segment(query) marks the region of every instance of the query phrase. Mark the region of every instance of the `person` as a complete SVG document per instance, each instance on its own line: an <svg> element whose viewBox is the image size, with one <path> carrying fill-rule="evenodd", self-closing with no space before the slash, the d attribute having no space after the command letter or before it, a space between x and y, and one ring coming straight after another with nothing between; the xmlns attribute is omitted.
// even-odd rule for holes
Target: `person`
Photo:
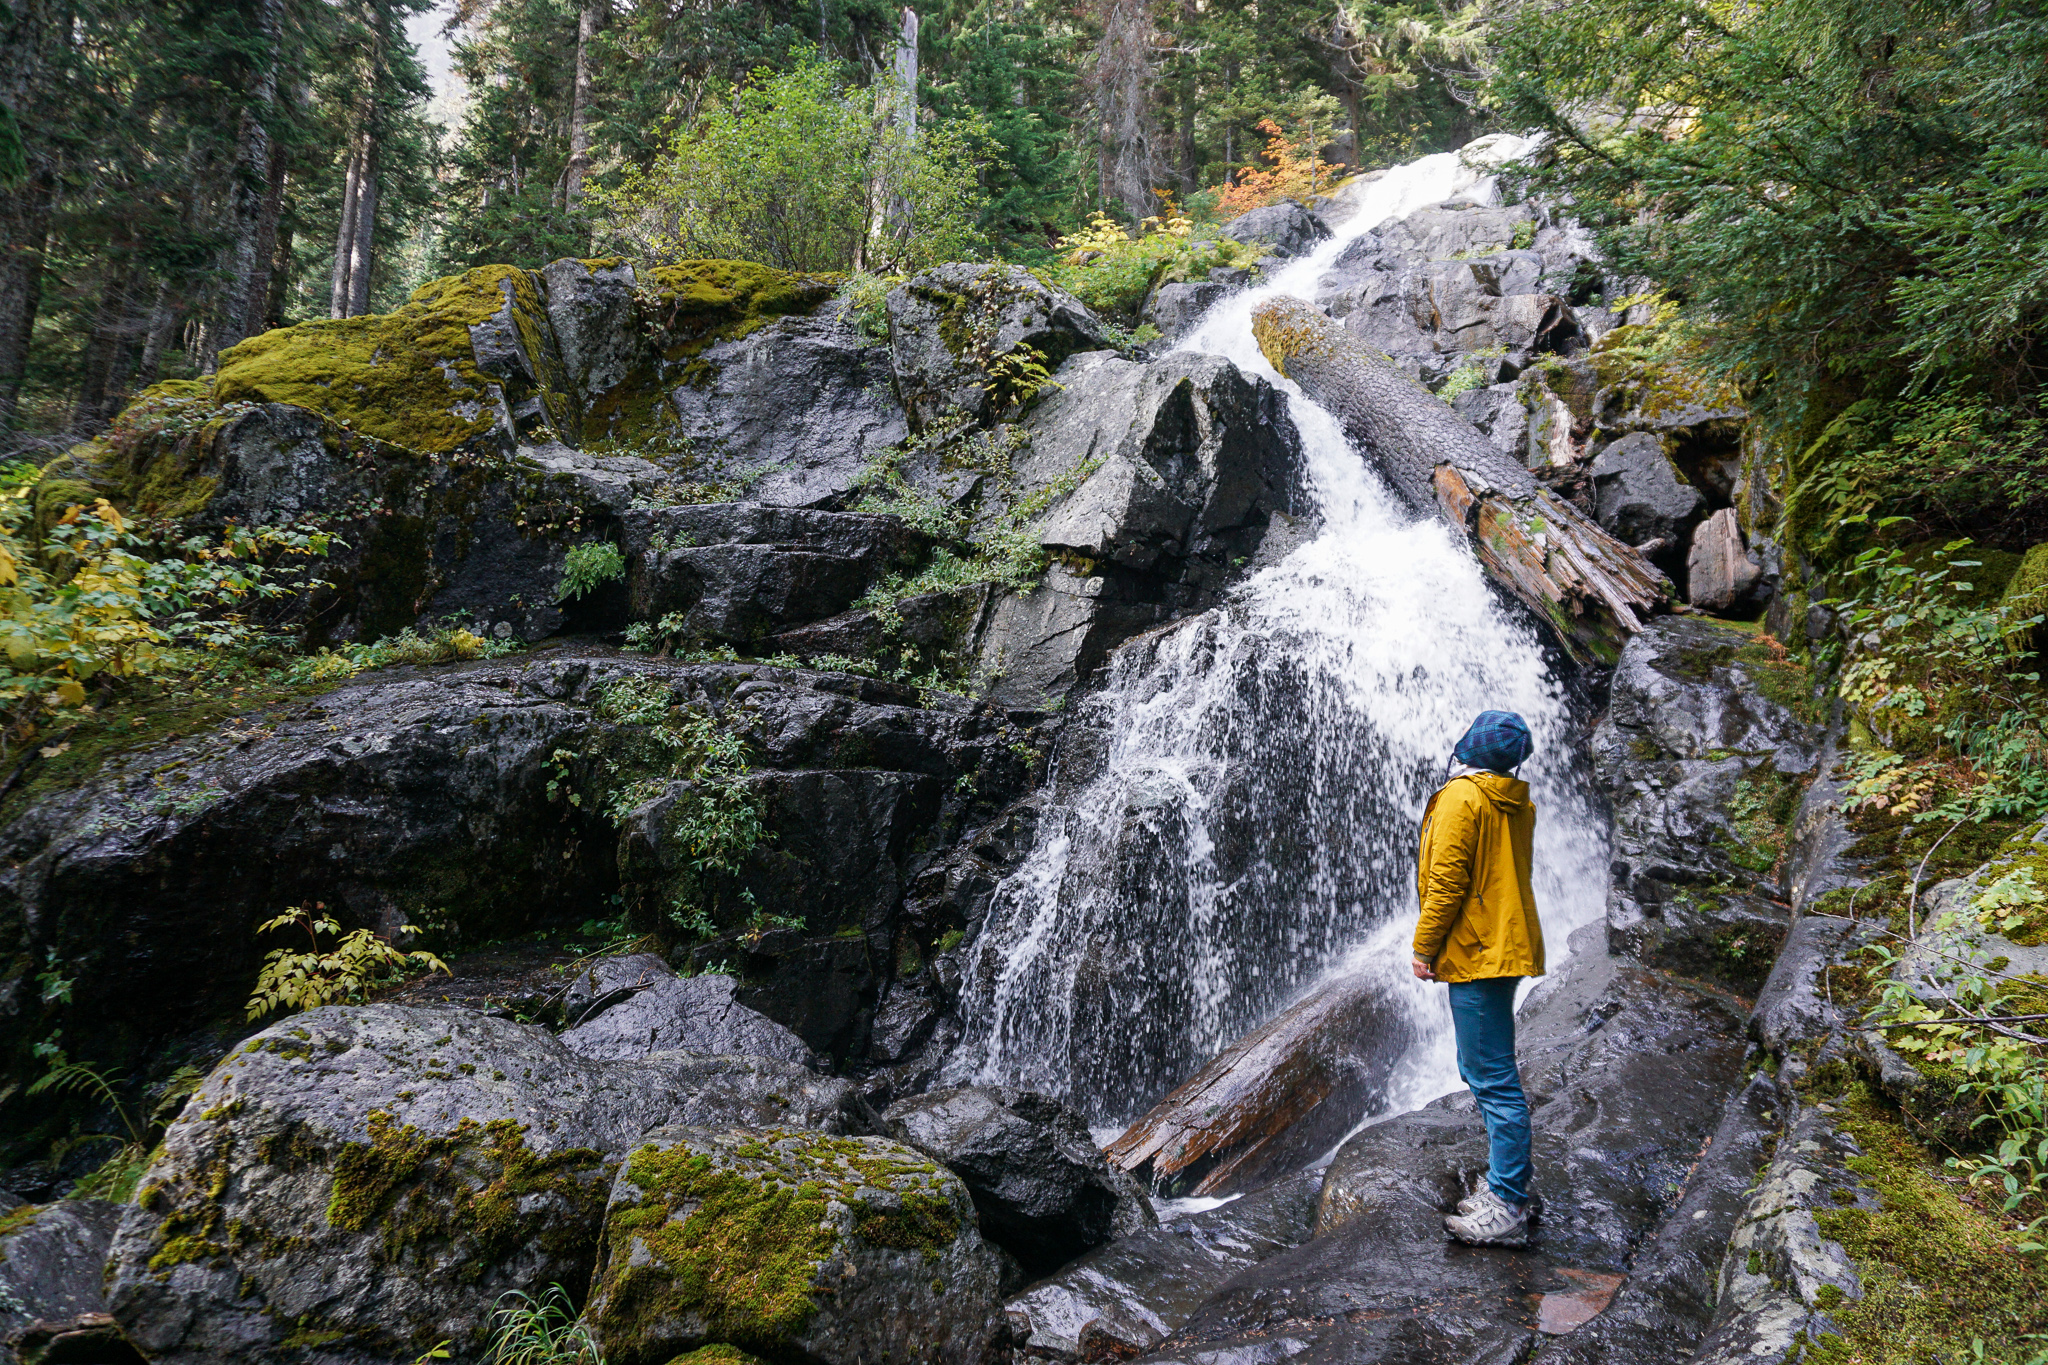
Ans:
<svg viewBox="0 0 2048 1365"><path fill-rule="evenodd" d="M1514 1001L1521 978L1544 973L1544 942L1531 877L1535 809L1527 784L1513 774L1534 747L1527 724L1513 712L1483 711L1454 749L1451 773L1424 810L1418 862L1419 921L1413 943L1412 973L1421 980L1447 982L1460 1072L1482 1114L1490 1148L1485 1183L1445 1218L1445 1231L1461 1242L1478 1245L1526 1246L1530 1219L1531 1146L1529 1109L1516 1064Z"/></svg>

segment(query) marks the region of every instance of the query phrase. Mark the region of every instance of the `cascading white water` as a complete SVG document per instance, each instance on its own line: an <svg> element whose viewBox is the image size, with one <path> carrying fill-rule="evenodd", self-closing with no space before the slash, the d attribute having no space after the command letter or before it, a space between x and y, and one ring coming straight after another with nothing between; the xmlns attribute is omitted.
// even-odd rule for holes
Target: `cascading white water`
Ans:
<svg viewBox="0 0 2048 1365"><path fill-rule="evenodd" d="M1530 629L1500 606L1471 553L1441 524L1415 520L1354 454L1335 420L1270 369L1252 340L1251 311L1274 293L1308 297L1334 257L1361 233L1426 205L1462 198L1489 203L1493 185L1484 170L1446 153L1392 169L1368 188L1360 211L1312 255L1211 309L1182 347L1222 356L1287 391L1323 528L1315 540L1241 586L1227 606L1121 650L1082 722L1103 726L1109 747L1100 772L1067 807L1049 814L1028 860L999 887L971 959L961 1008L967 1029L945 1081L1021 1085L1066 1097L1098 1124L1132 1119L1231 1041L1332 972L1367 974L1404 1005L1412 1030L1387 1045L1406 1049L1386 1101L1405 1109L1456 1086L1442 989L1412 980L1405 943L1414 923L1413 834L1454 741L1480 709L1514 709L1529 719L1537 749L1524 771L1538 800L1537 886L1552 963L1563 958L1567 933L1601 913L1606 840L1597 818L1576 788L1569 709ZM1522 149L1509 138L1488 149L1502 160Z"/></svg>

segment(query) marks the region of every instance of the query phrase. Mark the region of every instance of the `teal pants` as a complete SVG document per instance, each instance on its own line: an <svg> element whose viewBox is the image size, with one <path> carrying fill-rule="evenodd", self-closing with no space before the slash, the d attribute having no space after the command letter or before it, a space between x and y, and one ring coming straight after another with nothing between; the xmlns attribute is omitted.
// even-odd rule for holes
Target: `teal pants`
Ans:
<svg viewBox="0 0 2048 1365"><path fill-rule="evenodd" d="M1499 1198L1518 1208L1528 1201L1531 1172L1531 1136L1529 1108L1516 1065L1514 999L1521 977L1503 977L1448 984L1459 1071L1481 1111L1489 1141L1488 1185Z"/></svg>

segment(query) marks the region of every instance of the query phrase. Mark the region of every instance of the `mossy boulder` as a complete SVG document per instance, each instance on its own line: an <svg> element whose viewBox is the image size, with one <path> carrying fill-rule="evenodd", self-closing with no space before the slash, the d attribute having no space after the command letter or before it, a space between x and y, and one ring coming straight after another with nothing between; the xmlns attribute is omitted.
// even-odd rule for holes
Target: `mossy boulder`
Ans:
<svg viewBox="0 0 2048 1365"><path fill-rule="evenodd" d="M929 269L888 293L890 353L898 390L914 425L919 430L960 420L993 418L1029 400L1059 365L1075 352L1111 348L1112 342L1102 323L1077 299L1019 266L954 263Z"/></svg>
<svg viewBox="0 0 2048 1365"><path fill-rule="evenodd" d="M1001 1262L976 1231L974 1207L962 1182L922 1153L882 1138L839 1138L795 1129L673 1127L654 1131L630 1153L610 1196L603 1251L587 1315L607 1360L616 1365L658 1365L712 1343L731 1343L771 1360L848 1365L878 1360L948 1362L978 1361L997 1327Z"/></svg>
<svg viewBox="0 0 2048 1365"><path fill-rule="evenodd" d="M543 1029L472 1013L375 1005L321 1008L277 1022L232 1051L187 1104L145 1174L112 1248L108 1305L126 1334L151 1360L171 1365L412 1359L445 1339L457 1360L480 1360L493 1301L507 1290L583 1284L592 1270L613 1174L646 1127L673 1122L756 1122L777 1111L802 1124L839 1124L848 1087L766 1059L658 1056L643 1062L595 1062L574 1055Z"/></svg>

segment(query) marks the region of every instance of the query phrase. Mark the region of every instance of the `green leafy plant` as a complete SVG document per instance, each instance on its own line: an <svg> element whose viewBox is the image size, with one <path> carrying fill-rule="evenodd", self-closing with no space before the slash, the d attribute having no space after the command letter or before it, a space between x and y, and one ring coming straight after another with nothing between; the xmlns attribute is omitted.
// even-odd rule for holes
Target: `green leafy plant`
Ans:
<svg viewBox="0 0 2048 1365"><path fill-rule="evenodd" d="M562 1285L552 1284L538 1297L514 1290L499 1297L493 1315L488 1360L491 1365L605 1365L594 1338Z"/></svg>
<svg viewBox="0 0 2048 1365"><path fill-rule="evenodd" d="M409 627L397 634L366 643L347 644L337 648L323 648L313 654L292 661L284 670L288 679L297 684L337 681L364 671L396 665L417 665L502 657L522 648L517 641L486 637L460 623L445 622L425 627Z"/></svg>
<svg viewBox="0 0 2048 1365"><path fill-rule="evenodd" d="M340 936L340 925L317 904L310 911L296 906L258 926L258 934L288 929L304 930L311 944L308 952L279 947L267 954L245 1016L252 1021L279 1009L297 1011L345 1000L360 1001L371 987L408 970L421 969L451 974L445 963L431 952L399 950L365 927ZM401 927L399 933L417 933L410 925ZM323 945L323 939L337 940Z"/></svg>
<svg viewBox="0 0 2048 1365"><path fill-rule="evenodd" d="M1098 312L1132 318L1150 290L1159 284L1205 279L1209 270L1221 267L1251 267L1268 249L1261 243L1241 243L1227 237L1198 238L1193 221L1177 213L1143 220L1134 233L1098 212L1086 227L1056 242L1056 263L1046 272L1052 281Z"/></svg>
<svg viewBox="0 0 2048 1365"><path fill-rule="evenodd" d="M50 1068L26 1088L27 1095L78 1093L98 1101L114 1114L122 1133L87 1133L72 1142L112 1141L119 1144L116 1152L74 1186L69 1197L125 1201L132 1195L155 1144L183 1104L204 1080L204 1074L192 1066L179 1067L160 1089L146 1115L138 1115L119 1093L120 1078L67 1058L53 1037L35 1049Z"/></svg>
<svg viewBox="0 0 2048 1365"><path fill-rule="evenodd" d="M621 548L609 541L591 541L574 546L567 553L557 593L557 602L576 601L604 584L624 579L626 569L625 561Z"/></svg>

